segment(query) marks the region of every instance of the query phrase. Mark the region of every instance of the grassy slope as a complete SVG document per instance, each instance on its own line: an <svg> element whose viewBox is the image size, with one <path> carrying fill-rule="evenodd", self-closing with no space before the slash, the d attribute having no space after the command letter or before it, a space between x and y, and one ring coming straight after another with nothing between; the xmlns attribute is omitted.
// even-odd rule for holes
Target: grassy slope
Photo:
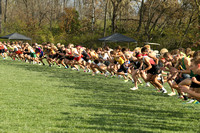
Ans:
<svg viewBox="0 0 200 133"><path fill-rule="evenodd" d="M71 132L69 133L76 132L126 132L200 132L200 117L199 113L200 105L183 104L183 102L175 97L169 97L163 94L158 93L153 89L143 87L136 91L128 90L133 85L130 83L123 83L121 79L115 78L106 78L102 75L98 75L94 77L87 73L80 72L42 66L32 65L22 62L6 60L7 61L0 60L0 79L1 83L0 88L0 132Z"/></svg>

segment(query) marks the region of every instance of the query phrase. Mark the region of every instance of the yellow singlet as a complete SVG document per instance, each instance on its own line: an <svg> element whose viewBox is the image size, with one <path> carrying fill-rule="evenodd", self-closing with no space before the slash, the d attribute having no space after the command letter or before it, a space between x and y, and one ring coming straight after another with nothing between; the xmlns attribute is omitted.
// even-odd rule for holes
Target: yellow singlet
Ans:
<svg viewBox="0 0 200 133"><path fill-rule="evenodd" d="M115 58L115 59L120 65L124 64L124 60L120 57L119 58Z"/></svg>

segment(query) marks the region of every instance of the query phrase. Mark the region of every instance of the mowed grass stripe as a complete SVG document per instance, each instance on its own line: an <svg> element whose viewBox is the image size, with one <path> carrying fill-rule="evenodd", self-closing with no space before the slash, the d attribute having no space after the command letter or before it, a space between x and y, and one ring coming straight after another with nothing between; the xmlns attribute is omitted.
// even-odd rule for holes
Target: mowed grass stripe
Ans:
<svg viewBox="0 0 200 133"><path fill-rule="evenodd" d="M136 91L131 91L129 88L133 86L131 82L124 84L122 79L105 77L101 75L91 76L91 73L87 73L61 69L54 67L42 66L34 65L18 61L4 60L0 60L0 79L1 83L0 94L0 113L1 117L0 122L0 132L82 132L149 132L200 132L200 117L199 113L200 105L185 104L176 97L169 97L164 94L158 93L152 88L140 87L140 89ZM168 86L165 87L170 90Z"/></svg>

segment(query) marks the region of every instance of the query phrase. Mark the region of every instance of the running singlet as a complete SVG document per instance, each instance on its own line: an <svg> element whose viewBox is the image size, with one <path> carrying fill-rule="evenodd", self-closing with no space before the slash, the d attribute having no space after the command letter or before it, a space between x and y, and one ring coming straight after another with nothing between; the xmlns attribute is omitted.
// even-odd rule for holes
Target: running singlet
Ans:
<svg viewBox="0 0 200 133"><path fill-rule="evenodd" d="M40 51L42 51L40 47L37 47L35 51L36 53L37 54L42 52Z"/></svg>
<svg viewBox="0 0 200 133"><path fill-rule="evenodd" d="M185 71L186 69L186 67L184 61L185 57L183 57L182 60L182 67Z"/></svg>
<svg viewBox="0 0 200 133"><path fill-rule="evenodd" d="M120 57L117 59L116 57L115 59L120 65L124 64L125 61Z"/></svg>
<svg viewBox="0 0 200 133"><path fill-rule="evenodd" d="M51 54L53 54L53 55L57 53L52 49L51 50Z"/></svg>
<svg viewBox="0 0 200 133"><path fill-rule="evenodd" d="M197 76L197 74L194 74L192 70L190 72L190 76L193 77Z"/></svg>
<svg viewBox="0 0 200 133"><path fill-rule="evenodd" d="M143 55L143 62L145 58L148 58L151 65L155 65L156 64L154 60L146 55Z"/></svg>
<svg viewBox="0 0 200 133"><path fill-rule="evenodd" d="M1 44L0 49L4 49L4 45L2 45Z"/></svg>

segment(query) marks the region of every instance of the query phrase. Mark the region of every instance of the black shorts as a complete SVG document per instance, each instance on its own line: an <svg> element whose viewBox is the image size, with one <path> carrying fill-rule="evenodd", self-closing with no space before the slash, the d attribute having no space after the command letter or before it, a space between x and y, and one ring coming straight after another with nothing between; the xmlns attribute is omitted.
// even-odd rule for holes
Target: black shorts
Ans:
<svg viewBox="0 0 200 133"><path fill-rule="evenodd" d="M107 67L111 64L110 63L109 61L105 61L104 63Z"/></svg>
<svg viewBox="0 0 200 133"><path fill-rule="evenodd" d="M48 55L50 56L48 57L53 59L57 57L56 53L55 55Z"/></svg>
<svg viewBox="0 0 200 133"><path fill-rule="evenodd" d="M83 57L81 58L87 62L89 61L88 57Z"/></svg>
<svg viewBox="0 0 200 133"><path fill-rule="evenodd" d="M5 51L5 49L0 49L0 53L4 53Z"/></svg>
<svg viewBox="0 0 200 133"><path fill-rule="evenodd" d="M125 64L122 64L118 70L117 72L121 72L128 73L128 67L125 67Z"/></svg>
<svg viewBox="0 0 200 133"><path fill-rule="evenodd" d="M69 60L73 60L75 58L72 56L66 56L65 58Z"/></svg>
<svg viewBox="0 0 200 133"><path fill-rule="evenodd" d="M178 84L184 80L191 77L190 76L189 74L182 74L182 77L177 77L175 80L176 83Z"/></svg>
<svg viewBox="0 0 200 133"><path fill-rule="evenodd" d="M30 55L30 52L24 52L24 55Z"/></svg>
<svg viewBox="0 0 200 133"><path fill-rule="evenodd" d="M57 58L61 60L65 58L66 57L62 55L58 55Z"/></svg>
<svg viewBox="0 0 200 133"><path fill-rule="evenodd" d="M158 65L152 65L152 68L146 72L149 73L153 75L156 75L161 73L161 71Z"/></svg>
<svg viewBox="0 0 200 133"><path fill-rule="evenodd" d="M141 63L132 62L134 63L132 63L134 68L135 69L139 69L141 65ZM143 66L141 67L143 68ZM141 69L143 70L145 69Z"/></svg>
<svg viewBox="0 0 200 133"><path fill-rule="evenodd" d="M94 63L97 64L99 63L99 60L94 60Z"/></svg>

